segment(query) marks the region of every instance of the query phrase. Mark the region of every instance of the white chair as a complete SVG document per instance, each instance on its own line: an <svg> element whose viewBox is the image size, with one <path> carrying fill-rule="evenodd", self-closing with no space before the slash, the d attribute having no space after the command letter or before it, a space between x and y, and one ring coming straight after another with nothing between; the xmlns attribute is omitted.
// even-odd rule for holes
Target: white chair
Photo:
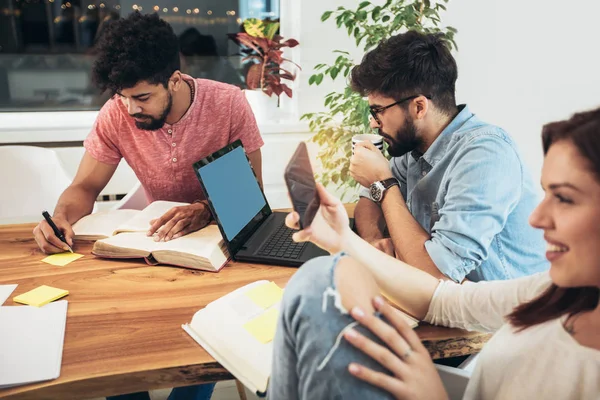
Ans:
<svg viewBox="0 0 600 400"><path fill-rule="evenodd" d="M0 186L2 194L0 198L0 220L18 222L30 222L42 220L41 214L45 209L52 213L61 194L72 181L64 169L56 152L50 149L32 146L0 146Z"/></svg>
<svg viewBox="0 0 600 400"><path fill-rule="evenodd" d="M447 392L450 400L462 400L471 375L470 372L457 368L435 364L436 368Z"/></svg>
<svg viewBox="0 0 600 400"><path fill-rule="evenodd" d="M148 200L146 196L145 191L140 182L138 182L129 191L126 196L122 198L119 202L112 207L113 210L118 209L126 209L141 210L145 208L148 204Z"/></svg>

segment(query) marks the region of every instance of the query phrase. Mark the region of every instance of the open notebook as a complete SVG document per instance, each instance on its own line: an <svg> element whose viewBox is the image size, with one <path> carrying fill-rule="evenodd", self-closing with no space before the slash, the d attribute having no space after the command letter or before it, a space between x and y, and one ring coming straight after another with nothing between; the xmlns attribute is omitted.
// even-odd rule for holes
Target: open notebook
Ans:
<svg viewBox="0 0 600 400"><path fill-rule="evenodd" d="M272 366L273 347L272 340L274 336L283 291L272 282L261 280L252 283L238 289L209 304L204 308L195 313L190 323L181 327L216 360L250 390L261 397L265 397ZM414 328L418 322L411 317L406 316L406 322Z"/></svg>
<svg viewBox="0 0 600 400"><path fill-rule="evenodd" d="M60 374L68 304L66 299L48 304L42 307L20 306L6 306L0 307L0 389L58 378Z"/></svg>

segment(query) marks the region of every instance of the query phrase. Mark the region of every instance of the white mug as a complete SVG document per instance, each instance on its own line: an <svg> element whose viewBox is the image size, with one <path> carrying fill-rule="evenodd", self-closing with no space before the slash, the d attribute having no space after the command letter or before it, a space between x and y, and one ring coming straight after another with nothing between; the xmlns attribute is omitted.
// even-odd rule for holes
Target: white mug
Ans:
<svg viewBox="0 0 600 400"><path fill-rule="evenodd" d="M382 136L374 134L360 134L352 137L352 154L354 154L354 148L357 142L358 143L364 141L369 141L376 147L381 151L383 151L383 140Z"/></svg>

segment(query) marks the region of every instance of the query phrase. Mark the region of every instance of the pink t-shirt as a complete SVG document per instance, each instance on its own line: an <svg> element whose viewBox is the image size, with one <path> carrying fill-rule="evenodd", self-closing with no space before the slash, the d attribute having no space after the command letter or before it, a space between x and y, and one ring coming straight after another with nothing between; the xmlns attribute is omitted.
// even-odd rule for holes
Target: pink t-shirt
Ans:
<svg viewBox="0 0 600 400"><path fill-rule="evenodd" d="M199 182L193 169L194 163L238 139L242 141L246 153L252 153L264 145L254 115L242 91L235 86L204 79L194 79L184 74L184 79L194 82L195 88L195 97L193 103L183 117L173 125L166 124L158 131L147 131L138 129L117 95L110 99L101 109L92 130L84 142L84 147L94 159L107 164L118 164L123 157L135 173L144 188L149 201L162 200L186 202L192 202L203 198Z"/></svg>

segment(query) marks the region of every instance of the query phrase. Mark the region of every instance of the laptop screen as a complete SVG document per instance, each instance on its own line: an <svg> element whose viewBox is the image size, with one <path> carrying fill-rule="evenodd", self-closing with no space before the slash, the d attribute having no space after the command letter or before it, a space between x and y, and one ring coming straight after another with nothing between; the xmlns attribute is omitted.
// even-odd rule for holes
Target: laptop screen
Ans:
<svg viewBox="0 0 600 400"><path fill-rule="evenodd" d="M267 202L252 170L242 146L238 144L237 146L229 146L203 161L203 165L195 164L196 169L214 213L228 242L230 242L253 220L257 219L259 213L267 206Z"/></svg>

